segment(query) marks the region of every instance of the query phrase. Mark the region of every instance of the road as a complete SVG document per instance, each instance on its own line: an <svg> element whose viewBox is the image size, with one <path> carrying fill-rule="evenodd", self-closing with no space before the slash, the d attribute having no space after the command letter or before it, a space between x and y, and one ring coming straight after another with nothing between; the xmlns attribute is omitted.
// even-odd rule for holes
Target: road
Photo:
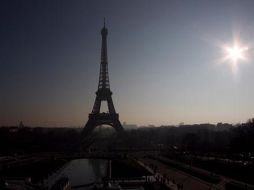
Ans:
<svg viewBox="0 0 254 190"><path fill-rule="evenodd" d="M225 186L228 182L232 181L239 184L243 184L244 187L244 183L234 180L223 176L219 176L221 177L221 181L220 182L216 184L207 182L207 181L202 180L187 173L176 169L160 162L157 160L146 158L145 158L141 160L144 164L156 167L156 172L157 172L163 175L163 174L170 180L177 184L181 185L183 188L183 190L226 190L226 186ZM254 187L248 184L248 188L246 185L246 189L250 190L254 190ZM203 170L202 171L203 173L207 173L209 176L210 172L209 171ZM194 171L196 169L200 171L201 169L193 167Z"/></svg>

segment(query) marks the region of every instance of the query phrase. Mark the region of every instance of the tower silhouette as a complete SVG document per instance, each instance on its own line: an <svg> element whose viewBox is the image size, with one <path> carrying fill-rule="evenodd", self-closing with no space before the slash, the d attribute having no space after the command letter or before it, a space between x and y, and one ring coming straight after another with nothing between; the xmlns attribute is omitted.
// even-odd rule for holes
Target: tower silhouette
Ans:
<svg viewBox="0 0 254 190"><path fill-rule="evenodd" d="M105 19L104 21L104 25L101 31L102 40L101 55L101 60L100 69L99 80L98 89L96 92L96 97L92 111L89 115L89 118L83 130L82 135L83 138L87 137L96 127L103 124L112 126L117 132L120 132L124 130L119 120L119 115L115 110L112 98L112 93L110 89L108 70L107 51L107 37L108 31L106 27L105 26ZM102 101L106 101L108 106L108 112L106 113L100 113L101 103Z"/></svg>

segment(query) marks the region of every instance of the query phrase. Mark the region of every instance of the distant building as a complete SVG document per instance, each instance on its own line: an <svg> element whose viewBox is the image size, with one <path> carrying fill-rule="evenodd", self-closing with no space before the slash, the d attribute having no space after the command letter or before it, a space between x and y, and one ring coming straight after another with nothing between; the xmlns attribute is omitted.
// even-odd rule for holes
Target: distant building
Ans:
<svg viewBox="0 0 254 190"><path fill-rule="evenodd" d="M123 122L123 127L126 131L127 130L137 129L139 127L135 124L128 124L125 122Z"/></svg>
<svg viewBox="0 0 254 190"><path fill-rule="evenodd" d="M18 128L24 128L24 125L22 121L21 120L18 126Z"/></svg>

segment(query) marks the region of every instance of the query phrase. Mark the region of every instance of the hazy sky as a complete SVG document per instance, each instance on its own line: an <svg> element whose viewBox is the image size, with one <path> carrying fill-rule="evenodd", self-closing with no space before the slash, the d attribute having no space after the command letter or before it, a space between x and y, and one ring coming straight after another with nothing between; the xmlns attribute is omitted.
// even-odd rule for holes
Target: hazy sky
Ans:
<svg viewBox="0 0 254 190"><path fill-rule="evenodd" d="M30 0L17 1L7 0L0 2L0 125L15 125L22 119L25 125L48 126L84 126L92 109L98 84L99 73L101 40L100 31L103 24L103 17L106 17L106 24L109 30L108 41L108 48L110 83L116 110L120 115L120 120L141 125L153 124L158 125L185 123L226 122L234 123L243 122L254 116L254 50L252 46L254 42L254 0L241 0L237 1L229 0L202 0L198 1L182 0L98 0L40 1ZM237 70L233 72L229 61L219 62L223 55L220 44L232 44L236 36L245 45L249 47L247 54L248 61L238 61Z"/></svg>

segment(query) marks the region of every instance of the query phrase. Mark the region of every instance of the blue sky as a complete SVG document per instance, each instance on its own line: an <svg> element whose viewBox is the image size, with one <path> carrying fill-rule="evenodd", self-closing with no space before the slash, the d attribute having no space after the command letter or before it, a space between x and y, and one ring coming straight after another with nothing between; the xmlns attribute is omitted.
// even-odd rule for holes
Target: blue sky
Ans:
<svg viewBox="0 0 254 190"><path fill-rule="evenodd" d="M0 12L1 29L0 34L0 88L0 125L16 125L21 119L26 125L47 126L83 126L86 122L93 105L97 88L99 75L101 39L100 30L103 25L103 17L106 17L106 23L109 32L108 39L109 72L114 104L122 122L133 123L140 125L154 124L159 125L186 123L210 123L225 122L234 123L243 122L254 116L254 90L253 86L254 76L253 48L254 40L254 1L241 0L237 1L229 0L210 1L206 0L195 1L173 0L156 0L124 1L120 0L62 1L11 1L1 1ZM222 63L218 62L223 55L220 45L223 43L231 45L236 35L243 45L249 46L247 53L248 61L239 61L237 72L232 72L229 61Z"/></svg>

